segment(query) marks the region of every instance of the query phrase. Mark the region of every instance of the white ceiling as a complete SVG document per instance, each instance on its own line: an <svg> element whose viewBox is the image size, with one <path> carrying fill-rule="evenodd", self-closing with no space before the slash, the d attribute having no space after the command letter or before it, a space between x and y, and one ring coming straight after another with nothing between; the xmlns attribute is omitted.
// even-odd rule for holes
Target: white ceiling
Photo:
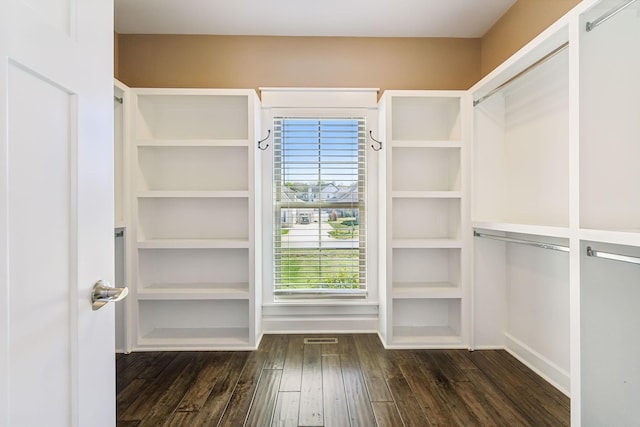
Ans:
<svg viewBox="0 0 640 427"><path fill-rule="evenodd" d="M328 36L389 37L481 37L516 0L115 0L115 29L117 33L144 34L206 34L229 35Z"/></svg>

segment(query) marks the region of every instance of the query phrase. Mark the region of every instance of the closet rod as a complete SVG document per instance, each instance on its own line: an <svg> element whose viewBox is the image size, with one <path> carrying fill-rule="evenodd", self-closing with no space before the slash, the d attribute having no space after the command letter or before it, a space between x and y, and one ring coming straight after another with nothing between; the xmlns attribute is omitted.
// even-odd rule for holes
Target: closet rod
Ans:
<svg viewBox="0 0 640 427"><path fill-rule="evenodd" d="M587 255L591 257L596 257L625 262L637 264L640 264L640 258L636 257L616 254L612 253L597 251L593 250L589 245L586 250Z"/></svg>
<svg viewBox="0 0 640 427"><path fill-rule="evenodd" d="M560 46L555 49L537 61L515 75L506 81L483 96L478 99L473 101L473 106L476 106L490 97L501 90L508 85L514 81L550 59L568 47L569 42L565 42Z"/></svg>
<svg viewBox="0 0 640 427"><path fill-rule="evenodd" d="M119 102L117 103L123 104L123 99L122 97L118 97L114 96L114 101Z"/></svg>
<svg viewBox="0 0 640 427"><path fill-rule="evenodd" d="M627 0L626 2L620 5L616 8L602 15L593 21L586 23L586 31L588 32L592 30L605 21L614 16L621 11L636 1L637 0Z"/></svg>
<svg viewBox="0 0 640 427"><path fill-rule="evenodd" d="M518 239L482 233L480 233L474 230L474 237L487 238L502 241L527 245L541 248L554 250L558 251L569 252L569 248L566 246L556 244L552 244L544 243L533 241Z"/></svg>

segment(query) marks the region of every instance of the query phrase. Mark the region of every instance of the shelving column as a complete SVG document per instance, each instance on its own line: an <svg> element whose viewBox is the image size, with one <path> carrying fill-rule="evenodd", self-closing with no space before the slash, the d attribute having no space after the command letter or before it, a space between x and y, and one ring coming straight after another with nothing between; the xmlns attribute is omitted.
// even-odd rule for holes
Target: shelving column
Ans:
<svg viewBox="0 0 640 427"><path fill-rule="evenodd" d="M388 348L467 347L468 296L463 272L466 267L466 253L463 242L462 229L466 229L463 142L463 106L464 92L452 91L386 91L379 106L384 122L386 144L381 172L382 180L381 239L384 249L381 253L381 312L381 335Z"/></svg>
<svg viewBox="0 0 640 427"><path fill-rule="evenodd" d="M191 349L226 350L255 348L260 338L257 289L255 281L259 274L256 262L256 186L255 135L258 101L253 90L181 89L136 89L134 93L133 146L132 254L135 283L132 288L136 349Z"/></svg>

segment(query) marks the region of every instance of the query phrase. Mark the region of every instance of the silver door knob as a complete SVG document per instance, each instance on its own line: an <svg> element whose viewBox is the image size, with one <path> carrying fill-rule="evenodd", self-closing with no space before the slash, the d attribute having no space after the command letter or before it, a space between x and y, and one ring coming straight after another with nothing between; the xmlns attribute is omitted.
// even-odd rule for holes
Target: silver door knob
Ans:
<svg viewBox="0 0 640 427"><path fill-rule="evenodd" d="M97 310L105 305L109 302L115 302L123 300L128 294L128 287L120 288L112 287L107 281L99 280L93 287L91 299L92 303L92 310Z"/></svg>

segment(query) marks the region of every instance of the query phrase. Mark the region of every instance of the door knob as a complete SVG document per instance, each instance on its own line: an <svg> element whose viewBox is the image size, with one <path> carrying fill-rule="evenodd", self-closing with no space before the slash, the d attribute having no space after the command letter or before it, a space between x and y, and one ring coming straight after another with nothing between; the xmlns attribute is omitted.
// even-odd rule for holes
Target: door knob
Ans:
<svg viewBox="0 0 640 427"><path fill-rule="evenodd" d="M91 299L92 303L92 310L97 310L105 305L109 302L115 302L123 300L128 294L128 287L118 288L112 287L107 281L99 280L93 287Z"/></svg>

